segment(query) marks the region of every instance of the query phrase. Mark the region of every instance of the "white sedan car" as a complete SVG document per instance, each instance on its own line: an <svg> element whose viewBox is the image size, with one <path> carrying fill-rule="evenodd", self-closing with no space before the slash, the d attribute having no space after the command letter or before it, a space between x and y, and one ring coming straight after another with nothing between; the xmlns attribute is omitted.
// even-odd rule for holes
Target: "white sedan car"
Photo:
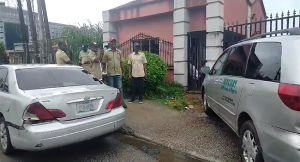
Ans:
<svg viewBox="0 0 300 162"><path fill-rule="evenodd" d="M1 148L4 154L10 154L16 149L32 151L49 149L75 143L111 133L121 128L125 123L125 110L122 106L122 100L118 89L107 86L95 78L80 67L76 66L40 65L0 65L0 132Z"/></svg>

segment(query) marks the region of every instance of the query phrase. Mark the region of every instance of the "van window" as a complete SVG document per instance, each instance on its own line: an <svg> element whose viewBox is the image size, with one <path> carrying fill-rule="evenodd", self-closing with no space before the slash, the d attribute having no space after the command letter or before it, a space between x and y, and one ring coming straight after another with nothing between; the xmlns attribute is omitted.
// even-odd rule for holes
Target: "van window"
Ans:
<svg viewBox="0 0 300 162"><path fill-rule="evenodd" d="M248 62L246 74L246 78L250 78L251 79L267 81L278 82L280 81L281 59L282 49L281 43L275 42L265 42L261 43L254 43L253 48Z"/></svg>
<svg viewBox="0 0 300 162"><path fill-rule="evenodd" d="M222 69L225 61L231 50L232 49L227 49L229 50L224 51L215 63L210 73L210 75L221 75Z"/></svg>
<svg viewBox="0 0 300 162"><path fill-rule="evenodd" d="M240 76L244 76L244 72L245 73L247 59L249 55L251 47L251 45L244 45L234 48L233 50L226 61L223 69L222 75Z"/></svg>

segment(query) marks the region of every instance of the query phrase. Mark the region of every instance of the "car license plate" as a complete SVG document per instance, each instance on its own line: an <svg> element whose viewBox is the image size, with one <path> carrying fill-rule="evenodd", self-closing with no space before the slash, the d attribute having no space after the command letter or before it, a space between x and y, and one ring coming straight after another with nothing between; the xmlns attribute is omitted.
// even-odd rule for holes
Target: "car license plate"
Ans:
<svg viewBox="0 0 300 162"><path fill-rule="evenodd" d="M92 102L81 102L83 103L78 103L76 104L77 112L79 113L83 113L93 111L95 110L94 106Z"/></svg>

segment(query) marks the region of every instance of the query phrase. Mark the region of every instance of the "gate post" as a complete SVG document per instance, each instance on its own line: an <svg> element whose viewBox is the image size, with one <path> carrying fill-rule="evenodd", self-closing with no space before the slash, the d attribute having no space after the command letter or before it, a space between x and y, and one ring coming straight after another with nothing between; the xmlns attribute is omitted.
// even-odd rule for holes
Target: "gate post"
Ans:
<svg viewBox="0 0 300 162"><path fill-rule="evenodd" d="M107 43L109 39L109 38L113 38L117 39L118 42L117 34L117 31L116 24L112 22L111 23L110 16L110 11L104 11L102 12L103 22L103 43Z"/></svg>
<svg viewBox="0 0 300 162"><path fill-rule="evenodd" d="M206 13L206 32L207 30L206 39L206 59L207 61L206 66L212 67L215 62L222 53L223 51L223 42L224 22L224 0L207 0Z"/></svg>
<svg viewBox="0 0 300 162"><path fill-rule="evenodd" d="M174 63L174 81L177 82L186 87L188 83L188 78L187 71L188 73L187 52L187 33L189 32L190 26L190 19L188 11L186 7L187 5L186 0L174 0L173 24L173 35Z"/></svg>

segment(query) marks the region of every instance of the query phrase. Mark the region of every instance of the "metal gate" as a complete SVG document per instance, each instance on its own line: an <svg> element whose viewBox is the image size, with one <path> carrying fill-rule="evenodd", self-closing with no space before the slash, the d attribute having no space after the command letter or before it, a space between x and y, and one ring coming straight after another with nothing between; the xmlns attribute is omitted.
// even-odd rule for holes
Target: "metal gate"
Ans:
<svg viewBox="0 0 300 162"><path fill-rule="evenodd" d="M200 69L205 65L206 61L206 32L204 29L203 31L199 31L189 32L188 35L188 90L191 91L199 91L201 90L201 86L204 78L201 74Z"/></svg>
<svg viewBox="0 0 300 162"><path fill-rule="evenodd" d="M225 49L230 46L237 43L241 40L258 34L263 34L269 32L285 29L296 27L300 27L300 13L296 12L296 9L292 12L289 11L285 14L283 13L274 15L270 14L270 16L265 18L264 17L258 18L256 18L254 14L251 18L250 22L244 21L247 23L232 22L234 23L225 25L224 29L223 48ZM277 36L277 34L273 34L275 35L268 35L268 37ZM283 34L278 34L281 35Z"/></svg>

